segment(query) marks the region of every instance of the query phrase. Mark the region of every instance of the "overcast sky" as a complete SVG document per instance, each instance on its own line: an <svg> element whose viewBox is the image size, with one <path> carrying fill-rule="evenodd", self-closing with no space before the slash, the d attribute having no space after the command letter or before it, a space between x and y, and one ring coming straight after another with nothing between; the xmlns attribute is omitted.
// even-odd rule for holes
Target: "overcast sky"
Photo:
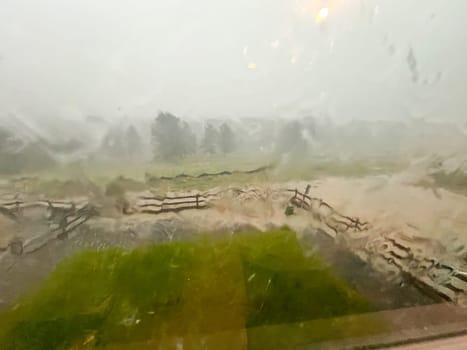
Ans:
<svg viewBox="0 0 467 350"><path fill-rule="evenodd" d="M354 118L389 119L416 117L467 120L467 42L465 38L467 18L467 0L160 0L0 0L0 118L8 113L34 117L78 118L87 115L144 117L155 115L158 110L167 110L182 116L205 117L228 116L240 117L297 116L311 111L342 120Z"/></svg>

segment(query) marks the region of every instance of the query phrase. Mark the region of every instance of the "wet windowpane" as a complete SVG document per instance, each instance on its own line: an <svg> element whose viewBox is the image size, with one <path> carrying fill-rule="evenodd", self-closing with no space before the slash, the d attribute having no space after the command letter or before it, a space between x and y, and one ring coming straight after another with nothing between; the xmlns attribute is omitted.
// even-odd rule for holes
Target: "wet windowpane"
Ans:
<svg viewBox="0 0 467 350"><path fill-rule="evenodd" d="M465 95L467 46L462 37L467 10L466 1L297 0L201 1L162 0L114 1L3 0L0 6L0 349L177 349L295 349L467 349L465 334L467 323L467 124Z"/></svg>

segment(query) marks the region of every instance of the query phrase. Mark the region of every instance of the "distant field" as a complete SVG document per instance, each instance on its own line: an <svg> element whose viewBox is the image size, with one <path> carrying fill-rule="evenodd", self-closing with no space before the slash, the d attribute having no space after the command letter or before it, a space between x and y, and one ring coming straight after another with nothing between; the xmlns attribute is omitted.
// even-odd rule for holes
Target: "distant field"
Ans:
<svg viewBox="0 0 467 350"><path fill-rule="evenodd" d="M148 164L127 164L83 162L65 165L49 169L39 173L22 175L32 178L23 191L36 192L59 196L83 195L99 192L104 193L107 185L117 182L125 190L141 190L149 187L163 191L195 189L202 190L218 186L255 184L294 180L312 180L328 176L351 177L360 177L377 174L389 174L402 170L406 165L403 161L395 159L368 159L341 161L333 159L314 157L290 159L286 158L281 159L270 157L251 157L245 154L234 154L227 156L199 157L193 157L173 162L155 162ZM240 171L232 175L212 176L197 178L193 177L205 173L218 173L224 171ZM272 166L267 170L253 174L241 173L264 166ZM191 177L171 179L159 179L163 177L173 177L181 174L190 175Z"/></svg>
<svg viewBox="0 0 467 350"><path fill-rule="evenodd" d="M146 173L159 176L174 176L181 173L192 174L200 174L204 172L216 172L226 170L248 169L257 167L260 164L269 164L274 160L270 157L252 158L244 154L231 154L227 156L196 156L170 161L155 161L147 163L137 162L125 162L109 161L105 162L89 161L81 161L51 168L45 171L38 172L31 175L36 175L42 178L65 179L73 178L79 176L85 176L96 181L105 181L121 176L143 181Z"/></svg>
<svg viewBox="0 0 467 350"><path fill-rule="evenodd" d="M212 342L206 349L228 349L229 345L244 339L242 346L233 348L255 349L272 348L287 338L291 349L299 343L366 335L381 330L381 323L365 324L348 329L346 325L332 324L333 333L328 333L326 322L321 322L321 327L304 334L299 323L371 311L373 307L352 288L334 275L333 270L322 262L317 256L308 254L312 247L300 245L294 233L286 229L266 233L248 232L228 238L212 238L202 237L190 242L179 242L139 248L133 251L117 249L83 252L60 264L39 290L23 298L10 310L0 315L0 349L134 349L175 348L175 340L182 338L188 343L197 344L206 337ZM267 331L271 325L287 325L272 332Z"/></svg>

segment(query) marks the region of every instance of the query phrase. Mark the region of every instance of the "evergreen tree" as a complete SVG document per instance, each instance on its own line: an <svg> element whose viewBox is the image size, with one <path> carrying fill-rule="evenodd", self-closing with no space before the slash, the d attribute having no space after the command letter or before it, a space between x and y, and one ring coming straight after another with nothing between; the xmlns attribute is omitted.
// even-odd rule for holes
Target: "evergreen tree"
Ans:
<svg viewBox="0 0 467 350"><path fill-rule="evenodd" d="M126 148L127 152L126 152L128 156L133 157L140 155L143 149L141 139L139 134L134 126L132 125L127 128L126 135Z"/></svg>
<svg viewBox="0 0 467 350"><path fill-rule="evenodd" d="M165 160L170 160L189 155L193 153L196 147L196 139L188 123L182 121L173 114L161 112L157 117L154 122L151 129L152 141L154 148L154 154L155 158L161 158Z"/></svg>
<svg viewBox="0 0 467 350"><path fill-rule="evenodd" d="M303 136L302 131L303 127L301 123L297 121L291 121L286 124L281 130L276 144L276 151L279 153L300 153L305 151L307 147L307 143Z"/></svg>
<svg viewBox="0 0 467 350"><path fill-rule="evenodd" d="M216 128L210 124L207 124L205 128L203 142L202 140L201 146L202 150L206 153L211 154L217 153L219 140L219 134L218 130L214 129Z"/></svg>
<svg viewBox="0 0 467 350"><path fill-rule="evenodd" d="M231 128L228 124L224 123L223 123L220 128L219 147L222 153L227 154L225 153L230 153L234 151L236 147L236 143L235 136Z"/></svg>

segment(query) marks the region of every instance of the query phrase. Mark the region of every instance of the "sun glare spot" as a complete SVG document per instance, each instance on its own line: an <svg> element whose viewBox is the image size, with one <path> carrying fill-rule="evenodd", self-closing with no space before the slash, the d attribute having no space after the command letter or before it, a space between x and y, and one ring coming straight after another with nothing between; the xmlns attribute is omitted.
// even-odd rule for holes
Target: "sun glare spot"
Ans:
<svg viewBox="0 0 467 350"><path fill-rule="evenodd" d="M329 14L329 9L326 7L320 9L316 17L316 21L319 22L325 21L327 18Z"/></svg>

